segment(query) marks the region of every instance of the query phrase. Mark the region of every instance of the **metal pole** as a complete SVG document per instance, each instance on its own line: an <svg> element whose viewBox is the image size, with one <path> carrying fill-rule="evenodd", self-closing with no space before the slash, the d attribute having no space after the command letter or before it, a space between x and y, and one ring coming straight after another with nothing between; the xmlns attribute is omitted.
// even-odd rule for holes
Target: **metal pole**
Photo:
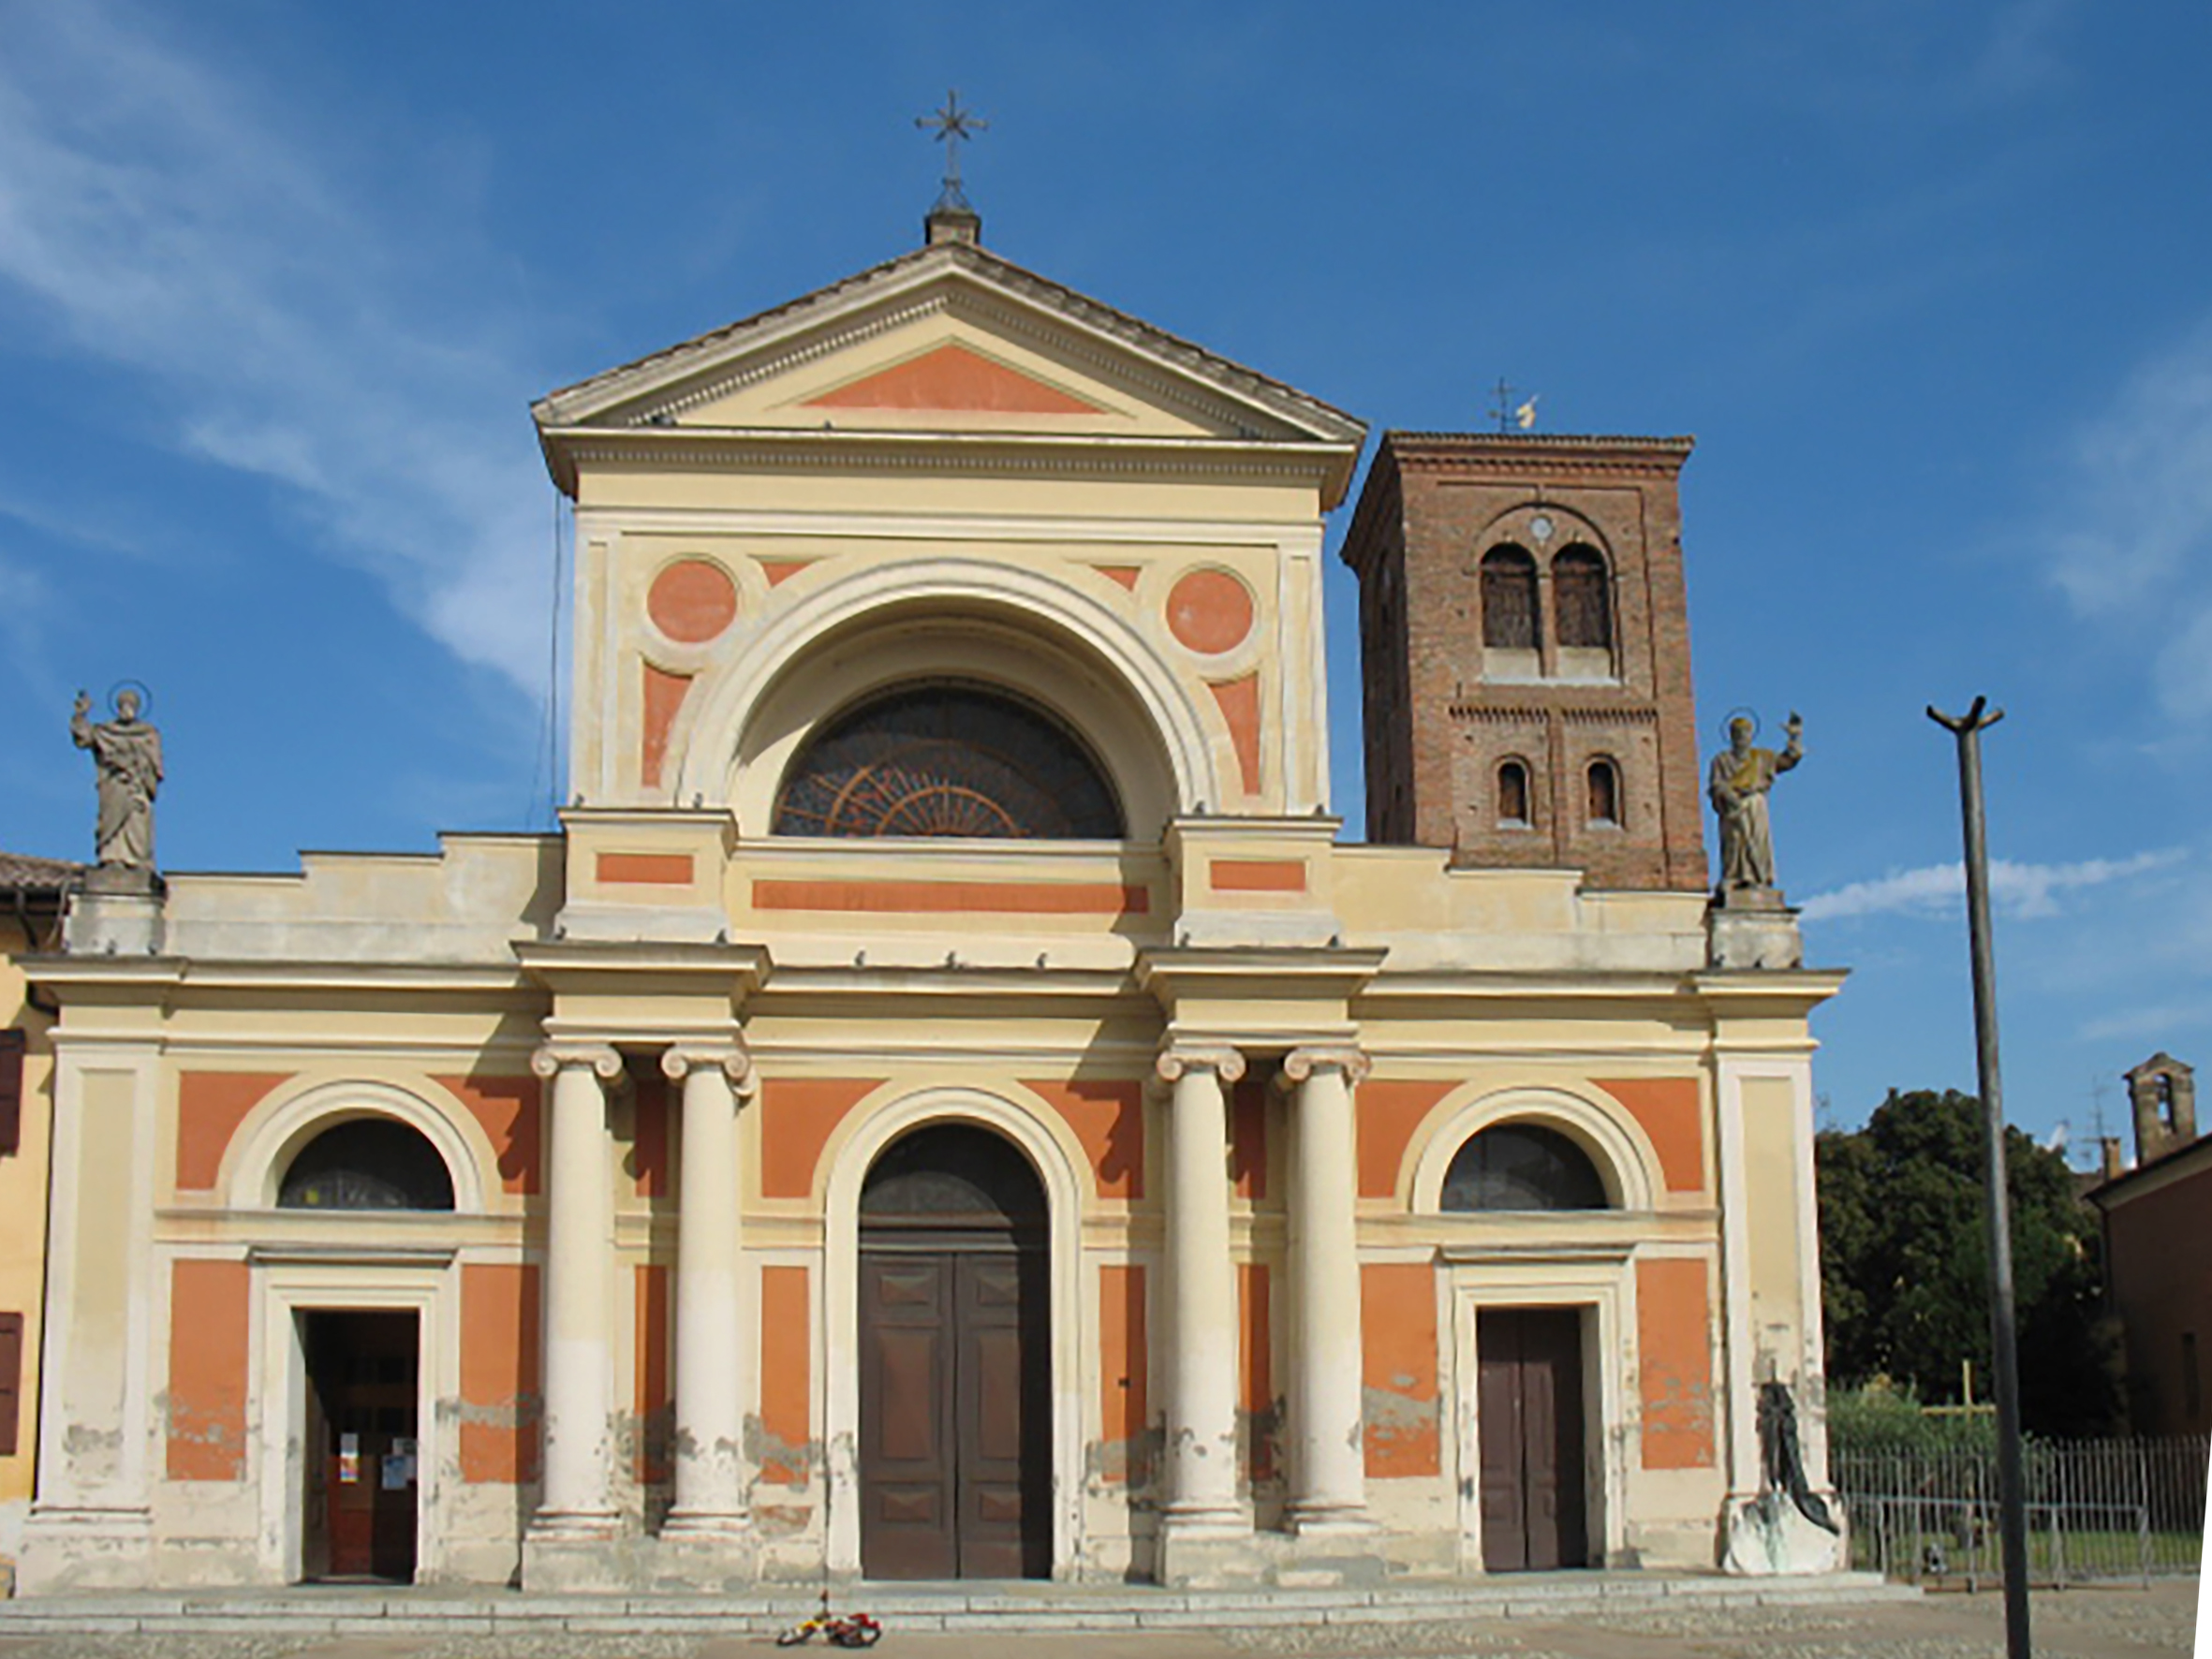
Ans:
<svg viewBox="0 0 2212 1659"><path fill-rule="evenodd" d="M2002 718L2002 710L1985 712L1986 698L1978 695L1965 716L1950 717L1929 705L1927 715L1954 735L1958 751L1979 1082L1985 1130L1984 1175L1989 1256L1994 1385L1998 1428L1999 1500L2008 1659L2030 1659L2028 1543L2019 1404L2014 1299L1994 968L1979 734Z"/></svg>

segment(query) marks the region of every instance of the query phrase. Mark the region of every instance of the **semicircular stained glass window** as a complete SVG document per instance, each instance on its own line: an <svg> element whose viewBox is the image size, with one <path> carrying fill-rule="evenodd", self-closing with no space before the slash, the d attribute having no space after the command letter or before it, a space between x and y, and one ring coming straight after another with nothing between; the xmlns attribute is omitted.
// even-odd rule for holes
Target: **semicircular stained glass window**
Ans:
<svg viewBox="0 0 2212 1659"><path fill-rule="evenodd" d="M785 780L774 820L774 834L845 837L963 837L1054 839L1120 839L1125 833L1120 807L1103 771L1080 741L1051 716L1021 700L980 686L942 683L910 687L870 700L827 723L807 743Z"/></svg>
<svg viewBox="0 0 2212 1659"><path fill-rule="evenodd" d="M412 1126L386 1118L368 1117L345 1121L315 1137L294 1156L279 1189L278 1207L289 1209L451 1211L455 1207L450 1173L436 1148Z"/></svg>

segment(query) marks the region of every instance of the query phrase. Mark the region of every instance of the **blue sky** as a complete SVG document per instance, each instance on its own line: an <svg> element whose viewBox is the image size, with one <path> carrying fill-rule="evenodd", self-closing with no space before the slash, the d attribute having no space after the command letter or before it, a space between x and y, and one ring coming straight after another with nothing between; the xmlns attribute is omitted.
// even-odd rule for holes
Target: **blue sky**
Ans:
<svg viewBox="0 0 2212 1659"><path fill-rule="evenodd" d="M1805 714L1809 758L1775 797L1780 867L1818 962L1856 970L1818 1027L1833 1122L1859 1121L1889 1086L1972 1086L1953 748L1920 711L1987 692L2009 714L1987 741L2008 1099L2015 1122L2087 1139L2099 1081L2118 1132L2117 1072L2157 1048L2212 1063L2212 10L2177 4L1710 6L769 6L0 4L0 847L81 858L90 845L89 769L65 730L73 691L147 682L170 756L159 830L169 868L290 869L298 847L428 847L436 830L544 823L547 613L557 509L526 417L533 395L800 294L914 244L938 156L911 123L954 84L992 122L966 170L996 251L1391 428L1480 427L1498 376L1539 395L1544 429L1698 434L1685 487L1696 676L1708 742L1732 706ZM1360 822L1351 583L1332 569L1338 807Z"/></svg>

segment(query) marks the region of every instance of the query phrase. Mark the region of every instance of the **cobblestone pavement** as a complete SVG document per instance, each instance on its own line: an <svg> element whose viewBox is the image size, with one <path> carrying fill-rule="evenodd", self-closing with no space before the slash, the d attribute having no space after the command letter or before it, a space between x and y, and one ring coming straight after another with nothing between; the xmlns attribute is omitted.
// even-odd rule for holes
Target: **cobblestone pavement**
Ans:
<svg viewBox="0 0 2212 1659"><path fill-rule="evenodd" d="M1564 1621L1460 1621L1360 1626L1276 1626L1228 1632L1019 1636L888 1632L878 1651L889 1659L1373 1659L1400 1653L1417 1659L2002 1659L2002 1605L1997 1596L1947 1594L1859 1608L1826 1607L1705 1609L1638 1608ZM551 1633L502 1637L286 1637L280 1634L0 1637L0 1659L748 1659L772 1650L766 1637L568 1636ZM2152 1586L2084 1589L2037 1594L2034 1604L2035 1652L2055 1659L2144 1659L2192 1651L2198 1588L2195 1580L2171 1580Z"/></svg>

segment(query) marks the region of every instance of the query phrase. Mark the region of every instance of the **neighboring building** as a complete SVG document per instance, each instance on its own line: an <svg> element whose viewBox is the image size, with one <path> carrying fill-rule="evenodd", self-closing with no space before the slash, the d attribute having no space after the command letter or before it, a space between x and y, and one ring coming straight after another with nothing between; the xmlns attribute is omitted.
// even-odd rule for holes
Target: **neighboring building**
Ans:
<svg viewBox="0 0 2212 1659"><path fill-rule="evenodd" d="M2206 1368L2212 1358L2212 1137L2196 1132L2193 1069L2161 1051L2127 1073L2136 1149L2135 1167L2120 1171L2115 1142L2106 1142L2107 1179L2087 1195L2102 1212L2105 1274L2110 1306L2122 1321L2129 1420L2135 1434L2147 1435L2196 1434L2212 1429L2212 1408L2208 1408Z"/></svg>
<svg viewBox="0 0 2212 1659"><path fill-rule="evenodd" d="M434 856L306 855L299 875L170 875L164 899L88 893L36 979L62 1006L42 1465L23 1569L30 1587L283 1581L337 1572L557 1587L730 1584L765 1576L1152 1578L1202 1585L1577 1565L1836 1565L1830 1534L1780 1549L1759 1435L1794 1415L1812 1486L1825 1488L1807 1018L1839 974L1713 970L1676 523L1681 440L1390 437L1356 518L1377 844L1342 844L1331 812L1321 625L1322 520L1347 494L1365 430L1348 415L984 252L967 214L936 213L922 250L546 398L535 410L551 474L577 506L569 798L558 834L450 836Z"/></svg>
<svg viewBox="0 0 2212 1659"><path fill-rule="evenodd" d="M37 1002L17 960L55 947L65 896L82 872L66 861L0 853L0 1579L17 1554L34 1490L38 1350L44 1265L48 1158L51 1130L52 1010Z"/></svg>

